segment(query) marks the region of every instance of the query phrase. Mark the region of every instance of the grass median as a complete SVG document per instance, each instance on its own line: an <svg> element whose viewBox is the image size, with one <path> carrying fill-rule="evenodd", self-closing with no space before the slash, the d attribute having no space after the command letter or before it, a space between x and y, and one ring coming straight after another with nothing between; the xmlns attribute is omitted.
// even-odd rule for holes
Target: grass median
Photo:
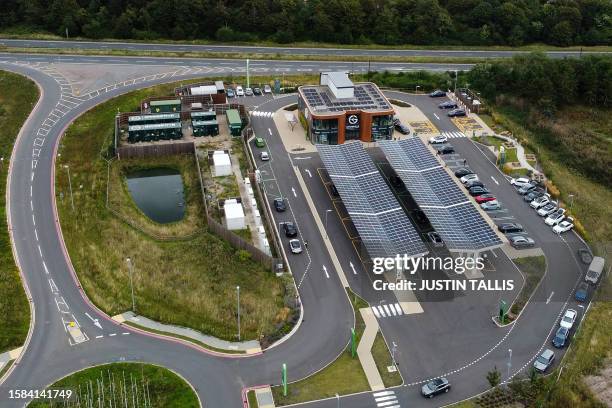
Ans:
<svg viewBox="0 0 612 408"><path fill-rule="evenodd" d="M131 92L97 106L76 120L68 129L60 144L61 156L56 164L56 198L63 235L73 264L83 287L90 299L111 316L131 309L130 279L125 259L130 256L134 262L133 280L137 313L162 323L188 327L225 340L237 340L236 313L236 286L240 285L241 319L241 340L275 337L294 322L295 312L286 305L293 285L286 279L278 278L263 266L253 261L247 252L236 250L229 243L199 227L199 217L204 217L199 186L194 186L197 173L188 159L176 157L124 160L111 172L112 200L113 209L127 215L143 228L135 228L110 212L105 206L106 194L107 165L99 153L106 151L113 135L113 119L118 109L123 112L134 111L141 100L149 96L170 95L178 82ZM161 226L146 218L132 203L122 179L125 169L173 165L181 171L186 184L187 216L184 220ZM151 229L169 235L197 231L192 237L175 240L158 240L146 232ZM71 208L68 177L64 164L69 166L74 197L75 211Z"/></svg>
<svg viewBox="0 0 612 408"><path fill-rule="evenodd" d="M512 320L518 316L535 290L538 284L544 275L546 268L546 258L543 256L535 256L531 257L518 258L513 260L524 276L525 278L525 283L511 307L509 317Z"/></svg>
<svg viewBox="0 0 612 408"><path fill-rule="evenodd" d="M0 158L0 222L0 312L0 352L15 348L23 344L27 335L29 326L30 312L28 303L18 270L13 256L7 223L6 204L7 172L13 146L20 129L33 108L39 96L39 91L34 82L20 75L0 70Z"/></svg>
<svg viewBox="0 0 612 408"><path fill-rule="evenodd" d="M88 402L94 401L93 406L116 406L117 401L130 401L138 406L148 407L183 408L200 408L199 398L189 384L179 376L171 371L162 367L143 363L112 363L104 365L88 368L70 375L54 383L47 389L64 390L71 390L73 394L68 403L60 398L53 401L38 400L27 405L32 408L43 408L89 406Z"/></svg>

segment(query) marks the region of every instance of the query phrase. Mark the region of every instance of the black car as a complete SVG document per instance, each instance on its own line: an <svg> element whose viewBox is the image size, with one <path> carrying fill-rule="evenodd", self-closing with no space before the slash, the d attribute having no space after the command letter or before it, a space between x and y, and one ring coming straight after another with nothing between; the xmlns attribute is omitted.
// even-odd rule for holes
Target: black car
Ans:
<svg viewBox="0 0 612 408"><path fill-rule="evenodd" d="M435 90L428 95L431 97L442 97L446 96L446 92L443 91L438 89L439 90Z"/></svg>
<svg viewBox="0 0 612 408"><path fill-rule="evenodd" d="M458 106L456 102L452 101L448 100L450 101L446 101L438 105L439 108L442 109L456 109Z"/></svg>
<svg viewBox="0 0 612 408"><path fill-rule="evenodd" d="M257 87L253 88L253 91L254 95L262 95L262 93L261 88Z"/></svg>
<svg viewBox="0 0 612 408"><path fill-rule="evenodd" d="M518 193L521 195L524 195L536 189L537 187L537 183L529 183L524 185L518 189Z"/></svg>
<svg viewBox="0 0 612 408"><path fill-rule="evenodd" d="M445 145L436 145L435 147L437 150L438 154L442 155L443 154L451 154L455 153L454 147L448 144L443 144Z"/></svg>
<svg viewBox="0 0 612 408"><path fill-rule="evenodd" d="M453 117L466 116L466 114L465 110L461 109L454 109L450 111L447 114L448 117Z"/></svg>
<svg viewBox="0 0 612 408"><path fill-rule="evenodd" d="M539 197L544 195L545 194L542 190L538 189L536 189L529 192L523 197L524 201L529 202L530 202Z"/></svg>
<svg viewBox="0 0 612 408"><path fill-rule="evenodd" d="M470 181L465 185L467 189L469 189L473 187L485 187L483 183L479 180L473 180L471 181Z"/></svg>
<svg viewBox="0 0 612 408"><path fill-rule="evenodd" d="M330 189L333 196L338 197L339 195L339 193L336 187L332 182L330 185Z"/></svg>
<svg viewBox="0 0 612 408"><path fill-rule="evenodd" d="M390 179L390 184L395 187L398 188L403 186L403 182L399 176L395 175L391 175L389 181Z"/></svg>
<svg viewBox="0 0 612 408"><path fill-rule="evenodd" d="M498 226L498 230L503 233L516 233L523 232L523 226L517 223L503 223Z"/></svg>
<svg viewBox="0 0 612 408"><path fill-rule="evenodd" d="M394 123L394 128L399 132L404 135L409 135L410 133L410 129L405 125L398 121Z"/></svg>
<svg viewBox="0 0 612 408"><path fill-rule="evenodd" d="M279 212L283 212L286 210L286 206L285 201L283 198L278 198L274 199L274 206L276 211Z"/></svg>
<svg viewBox="0 0 612 408"><path fill-rule="evenodd" d="M289 237L293 237L297 236L297 229L293 223L291 222L287 222L283 223L283 228L286 236Z"/></svg>
<svg viewBox="0 0 612 408"><path fill-rule="evenodd" d="M454 172L456 173L454 173L456 177L460 178L469 174L473 174L473 171L470 169L466 167L462 167L464 168L459 168L459 169Z"/></svg>
<svg viewBox="0 0 612 408"><path fill-rule="evenodd" d="M490 193L490 192L486 187L482 186L475 186L468 189L469 194L474 197L484 194Z"/></svg>
<svg viewBox="0 0 612 408"><path fill-rule="evenodd" d="M564 347L569 336L569 329L565 327L559 327L552 341L552 344L557 348L562 348Z"/></svg>
<svg viewBox="0 0 612 408"><path fill-rule="evenodd" d="M445 393L449 391L451 387L447 379L443 377L432 380L429 382L422 386L421 392L424 397L431 398L436 395L441 393Z"/></svg>

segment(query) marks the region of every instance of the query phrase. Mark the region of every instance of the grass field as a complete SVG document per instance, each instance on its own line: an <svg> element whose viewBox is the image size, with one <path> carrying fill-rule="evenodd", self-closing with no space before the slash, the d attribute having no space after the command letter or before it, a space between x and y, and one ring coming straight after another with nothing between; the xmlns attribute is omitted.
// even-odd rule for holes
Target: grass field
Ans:
<svg viewBox="0 0 612 408"><path fill-rule="evenodd" d="M0 312L0 352L15 348L22 345L25 340L28 331L30 315L29 306L13 256L7 224L6 203L7 171L12 150L17 134L33 108L39 96L39 92L35 83L22 76L4 71L0 71L0 157L4 158L0 162Z"/></svg>
<svg viewBox="0 0 612 408"><path fill-rule="evenodd" d="M371 350L377 367L386 388L396 386L402 384L402 379L399 371L391 372L388 371L387 367L392 366L393 362L390 350L380 330L377 334Z"/></svg>
<svg viewBox="0 0 612 408"><path fill-rule="evenodd" d="M525 278L525 282L518 296L514 302L510 310L513 315L518 315L522 310L529 298L532 294L546 271L546 258L543 256L538 256L534 257L528 257L513 259L514 262L521 271Z"/></svg>
<svg viewBox="0 0 612 408"><path fill-rule="evenodd" d="M113 363L90 368L77 372L54 383L50 388L71 390L78 399L66 403L60 400L50 402L40 400L27 405L32 408L74 407L83 406L85 401L95 401L94 406L116 406L118 400L138 401L137 406L144 407L189 408L199 408L200 404L196 394L190 386L180 377L171 371L159 366L139 363ZM97 387L99 382L103 384L101 388ZM77 401L81 401L81 405L77 405Z"/></svg>
<svg viewBox="0 0 612 408"><path fill-rule="evenodd" d="M243 340L274 336L292 321L295 313L284 304L288 286L286 280L278 278L261 265L216 236L204 231L187 240L161 242L153 239L128 225L108 211L105 206L107 168L99 153L105 151L112 136L114 116L118 109L123 112L135 110L142 99L152 95L162 96L173 92L174 83L132 92L97 106L73 123L62 140L60 148L61 156L56 169L56 190L59 215L66 245L82 285L90 299L105 312L112 315L131 309L129 278L125 257L134 259L134 286L137 313L160 322L189 327L210 335L229 340L237 339L235 286L241 286L241 332ZM60 200L59 193L69 191L67 173L61 166L70 165L76 211L72 212L69 199ZM117 201L140 223L151 224L123 198ZM143 165L140 161L127 160L120 166ZM114 179L113 186L122 182ZM185 164L184 171L192 167ZM202 212L194 207L195 214ZM193 194L195 204L198 194ZM125 195L125 190L117 189Z"/></svg>

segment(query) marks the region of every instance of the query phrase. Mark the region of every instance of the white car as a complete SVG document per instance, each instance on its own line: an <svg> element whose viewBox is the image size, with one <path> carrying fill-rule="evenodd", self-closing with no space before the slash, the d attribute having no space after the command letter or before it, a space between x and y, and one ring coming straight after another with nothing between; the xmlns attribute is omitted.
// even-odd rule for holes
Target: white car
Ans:
<svg viewBox="0 0 612 408"><path fill-rule="evenodd" d="M302 253L302 247L300 241L297 239L291 239L289 242L289 247L291 251L293 254L297 254Z"/></svg>
<svg viewBox="0 0 612 408"><path fill-rule="evenodd" d="M479 180L479 179L477 174L469 174L460 178L460 180L464 185L472 181L474 181Z"/></svg>
<svg viewBox="0 0 612 408"><path fill-rule="evenodd" d="M549 203L541 207L537 210L537 214L542 217L545 217L552 213L556 211L557 209L556 205L552 202L549 202Z"/></svg>
<svg viewBox="0 0 612 408"><path fill-rule="evenodd" d="M537 198L530 203L530 206L535 209L538 209L546 205L550 202L549 198L545 196L544 196Z"/></svg>
<svg viewBox="0 0 612 408"><path fill-rule="evenodd" d="M236 88L236 96L245 96L244 90L242 86L238 85Z"/></svg>
<svg viewBox="0 0 612 408"><path fill-rule="evenodd" d="M430 138L429 141L430 144L441 144L449 142L447 137L442 135L438 135Z"/></svg>
<svg viewBox="0 0 612 408"><path fill-rule="evenodd" d="M560 326L568 329L569 330L572 328L575 321L577 317L578 313L576 310L572 309L567 309L564 315L560 321Z"/></svg>
<svg viewBox="0 0 612 408"><path fill-rule="evenodd" d="M261 152L260 154L260 158L262 161L266 161L270 160L269 154L266 152Z"/></svg>
<svg viewBox="0 0 612 408"><path fill-rule="evenodd" d="M565 214L566 210L563 208L558 208L557 210L550 214L549 214L545 220L546 225L553 226L557 224L562 221L565 217L564 213Z"/></svg>
<svg viewBox="0 0 612 408"><path fill-rule="evenodd" d="M248 87L245 90L245 95L249 96L253 96L254 95L253 90L252 88Z"/></svg>
<svg viewBox="0 0 612 408"><path fill-rule="evenodd" d="M518 187L521 187L529 183L530 181L530 179L525 177L521 177L517 178L512 178L510 181L511 184Z"/></svg>
<svg viewBox="0 0 612 408"><path fill-rule="evenodd" d="M560 234L566 232L570 230L574 227L573 220L570 216L552 228L554 233Z"/></svg>
<svg viewBox="0 0 612 408"><path fill-rule="evenodd" d="M264 94L268 94L272 93L272 89L271 89L270 85L266 84L265 86L264 84L263 92Z"/></svg>

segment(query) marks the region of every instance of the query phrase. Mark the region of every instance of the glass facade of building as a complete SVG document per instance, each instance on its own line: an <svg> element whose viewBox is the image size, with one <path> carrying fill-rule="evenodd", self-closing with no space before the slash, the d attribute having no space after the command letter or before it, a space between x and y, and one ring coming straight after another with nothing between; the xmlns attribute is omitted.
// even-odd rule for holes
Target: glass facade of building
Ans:
<svg viewBox="0 0 612 408"><path fill-rule="evenodd" d="M380 140L390 140L392 137L394 128L393 123L393 115L380 115L378 116L372 116L372 122L371 131L373 141Z"/></svg>
<svg viewBox="0 0 612 408"><path fill-rule="evenodd" d="M330 144L338 144L338 121L335 117L334 119L312 119L312 125L310 131L311 140L313 143Z"/></svg>

